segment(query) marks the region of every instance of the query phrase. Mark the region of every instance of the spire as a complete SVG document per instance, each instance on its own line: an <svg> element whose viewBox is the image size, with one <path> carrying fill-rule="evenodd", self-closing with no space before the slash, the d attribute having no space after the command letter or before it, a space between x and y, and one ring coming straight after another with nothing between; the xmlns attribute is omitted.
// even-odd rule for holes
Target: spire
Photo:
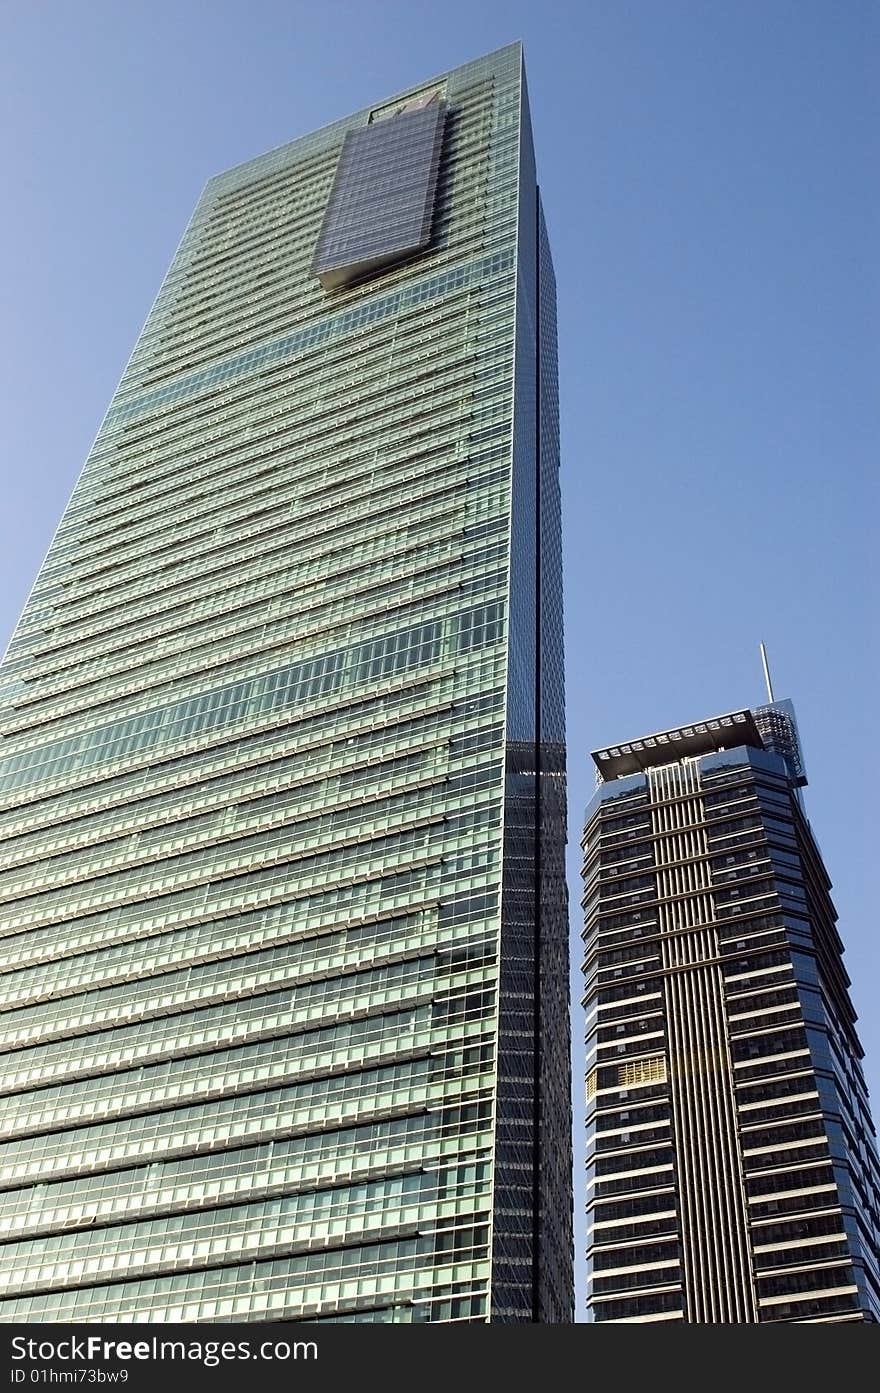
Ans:
<svg viewBox="0 0 880 1393"><path fill-rule="evenodd" d="M774 703L774 697L768 659L765 645L761 641L760 648L761 658L769 703Z"/></svg>

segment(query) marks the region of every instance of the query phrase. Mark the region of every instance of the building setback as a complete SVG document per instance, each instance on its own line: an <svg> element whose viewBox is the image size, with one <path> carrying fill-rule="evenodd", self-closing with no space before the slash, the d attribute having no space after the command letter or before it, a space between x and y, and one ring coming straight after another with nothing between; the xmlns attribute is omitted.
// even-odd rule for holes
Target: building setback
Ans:
<svg viewBox="0 0 880 1393"><path fill-rule="evenodd" d="M147 1320L568 1321L572 1316L571 1181L560 518L554 278L536 180L521 49L515 44L233 169L208 182L124 373L0 670L0 1077L4 1123L0 1151L0 1321Z"/></svg>
<svg viewBox="0 0 880 1393"><path fill-rule="evenodd" d="M601 783L587 810L584 839L587 1104L588 1312L591 1321L684 1321L704 1323L878 1321L880 1315L880 1170L829 880L803 808L801 786L806 782L791 703L778 702L594 752Z"/></svg>

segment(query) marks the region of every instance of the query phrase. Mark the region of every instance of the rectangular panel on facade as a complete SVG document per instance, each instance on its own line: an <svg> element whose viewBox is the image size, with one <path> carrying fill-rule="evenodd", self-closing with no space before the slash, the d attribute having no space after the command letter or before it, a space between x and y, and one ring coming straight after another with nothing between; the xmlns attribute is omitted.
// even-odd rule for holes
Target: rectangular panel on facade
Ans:
<svg viewBox="0 0 880 1393"><path fill-rule="evenodd" d="M436 94L424 100L415 99L393 115L348 133L343 144L311 271L327 290L337 288L422 250L429 242L443 130L444 104Z"/></svg>

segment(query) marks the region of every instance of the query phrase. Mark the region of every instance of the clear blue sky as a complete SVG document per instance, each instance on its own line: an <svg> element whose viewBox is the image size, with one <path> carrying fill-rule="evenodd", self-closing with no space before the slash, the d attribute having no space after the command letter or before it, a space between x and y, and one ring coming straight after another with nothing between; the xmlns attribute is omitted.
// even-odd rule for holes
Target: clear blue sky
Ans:
<svg viewBox="0 0 880 1393"><path fill-rule="evenodd" d="M0 144L5 196L0 232L0 649L8 639L109 399L205 179L216 172L518 37L524 39L539 169L559 280L573 920L577 925L579 821L593 785L587 754L594 747L761 701L758 641L768 643L777 694L795 699L810 779L807 807L833 879L877 1121L880 1117L877 756L877 450L880 8L869 0L450 0L123 0L0 0Z"/></svg>

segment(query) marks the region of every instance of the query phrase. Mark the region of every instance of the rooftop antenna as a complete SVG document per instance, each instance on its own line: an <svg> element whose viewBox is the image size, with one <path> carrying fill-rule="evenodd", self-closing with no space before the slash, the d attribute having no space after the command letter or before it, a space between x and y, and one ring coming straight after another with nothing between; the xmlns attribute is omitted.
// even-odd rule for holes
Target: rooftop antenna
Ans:
<svg viewBox="0 0 880 1393"><path fill-rule="evenodd" d="M764 676L769 702L774 703L774 697L766 649L764 643L760 642L760 648L761 658Z"/></svg>

